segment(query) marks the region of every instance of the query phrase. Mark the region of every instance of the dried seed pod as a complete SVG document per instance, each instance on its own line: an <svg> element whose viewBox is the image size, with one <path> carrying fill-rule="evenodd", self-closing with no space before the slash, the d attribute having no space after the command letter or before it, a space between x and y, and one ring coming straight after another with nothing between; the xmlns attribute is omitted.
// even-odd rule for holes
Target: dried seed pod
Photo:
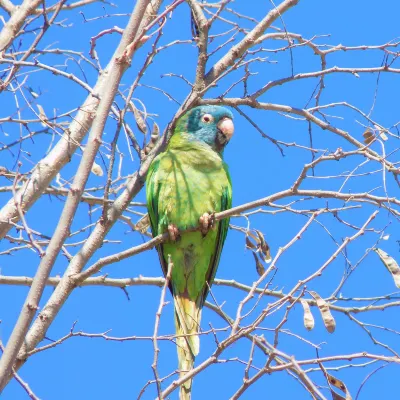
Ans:
<svg viewBox="0 0 400 400"><path fill-rule="evenodd" d="M323 299L319 296L319 294L313 291L308 292L313 296L316 301L318 307L320 311L324 324L326 328L329 333L333 333L334 332L336 327L336 323L330 311L329 304Z"/></svg>
<svg viewBox="0 0 400 400"><path fill-rule="evenodd" d="M265 273L265 269L262 263L259 259L256 253L252 252L256 265L256 270L259 276L261 276Z"/></svg>
<svg viewBox="0 0 400 400"><path fill-rule="evenodd" d="M375 124L374 123L374 127L379 134L380 138L385 141L389 140L388 139L387 135L385 133L383 128Z"/></svg>
<svg viewBox="0 0 400 400"><path fill-rule="evenodd" d="M40 104L37 104L37 107L39 111L39 118L40 118L42 122L41 123L42 126L47 127L46 123L44 122L48 120L48 118L43 108Z"/></svg>
<svg viewBox="0 0 400 400"><path fill-rule="evenodd" d="M382 131L380 131L379 134L382 140L387 141L388 139L387 135Z"/></svg>
<svg viewBox="0 0 400 400"><path fill-rule="evenodd" d="M155 146L159 138L160 131L158 126L156 122L153 123L153 128L151 134L150 140L147 146L150 150Z"/></svg>
<svg viewBox="0 0 400 400"><path fill-rule="evenodd" d="M158 126L156 122L153 122L153 129L151 134L151 138L158 139L160 131Z"/></svg>
<svg viewBox="0 0 400 400"><path fill-rule="evenodd" d="M34 91L31 87L27 87L27 89L34 98L37 99L40 95Z"/></svg>
<svg viewBox="0 0 400 400"><path fill-rule="evenodd" d="M375 137L375 136L372 131L368 128L367 128L363 134L364 139L364 143L368 145L374 141Z"/></svg>
<svg viewBox="0 0 400 400"><path fill-rule="evenodd" d="M254 229L254 230L257 234L259 239L260 249L262 253L264 256L264 260L265 262L269 262L271 261L270 248L266 241L265 240L264 236L260 230Z"/></svg>
<svg viewBox="0 0 400 400"><path fill-rule="evenodd" d="M257 249L257 245L254 244L251 240L247 234L245 239L246 243L246 248L251 249Z"/></svg>
<svg viewBox="0 0 400 400"><path fill-rule="evenodd" d="M102 167L95 162L94 162L92 166L91 172L95 175L100 177L104 175Z"/></svg>
<svg viewBox="0 0 400 400"><path fill-rule="evenodd" d="M145 146L141 152L141 157L142 159L147 155L149 154L156 144L159 138L159 129L158 125L154 122L152 131L149 143Z"/></svg>
<svg viewBox="0 0 400 400"><path fill-rule="evenodd" d="M148 229L150 226L150 221L149 216L150 215L146 214L135 224L135 229L140 232L143 233L145 233Z"/></svg>
<svg viewBox="0 0 400 400"><path fill-rule="evenodd" d="M147 134L148 130L146 123L141 113L135 106L131 101L130 106L130 107L134 115L135 121L139 130L144 134Z"/></svg>
<svg viewBox="0 0 400 400"><path fill-rule="evenodd" d="M374 249L374 250L378 255L382 262L390 273L391 274L395 284L399 289L400 287L400 268L396 261L385 252L382 250L378 248Z"/></svg>
<svg viewBox="0 0 400 400"><path fill-rule="evenodd" d="M315 324L314 318L311 312L311 310L309 305L307 301L303 299L300 300L300 301L303 307L304 313L304 318L303 316L304 324L305 328L310 331L311 330L314 328Z"/></svg>
<svg viewBox="0 0 400 400"><path fill-rule="evenodd" d="M349 391L344 383L344 382L330 374L329 374L321 363L319 363L320 367L324 374L330 389L332 396L333 400L352 400L352 398ZM340 390L344 393L346 397L344 397L340 395L333 390L332 386Z"/></svg>

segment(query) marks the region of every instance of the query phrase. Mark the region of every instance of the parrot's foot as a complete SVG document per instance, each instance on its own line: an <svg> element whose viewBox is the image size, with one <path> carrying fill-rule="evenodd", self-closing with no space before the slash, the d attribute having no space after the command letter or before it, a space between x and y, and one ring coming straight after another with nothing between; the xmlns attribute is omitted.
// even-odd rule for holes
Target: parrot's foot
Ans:
<svg viewBox="0 0 400 400"><path fill-rule="evenodd" d="M172 242L176 242L178 239L180 235L180 233L177 227L173 224L169 224L168 227L168 231L169 237Z"/></svg>
<svg viewBox="0 0 400 400"><path fill-rule="evenodd" d="M215 213L210 213L212 214L206 213L204 213L199 219L200 230L203 235L206 235L209 231L211 229L214 227L215 219Z"/></svg>

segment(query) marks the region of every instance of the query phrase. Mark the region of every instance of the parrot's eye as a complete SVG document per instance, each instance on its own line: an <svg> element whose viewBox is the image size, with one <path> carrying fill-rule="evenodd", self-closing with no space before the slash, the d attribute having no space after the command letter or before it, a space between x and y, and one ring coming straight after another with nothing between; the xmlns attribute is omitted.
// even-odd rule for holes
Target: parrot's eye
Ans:
<svg viewBox="0 0 400 400"><path fill-rule="evenodd" d="M209 114L206 114L202 116L202 121L206 123L212 123L214 119L213 120L213 116Z"/></svg>

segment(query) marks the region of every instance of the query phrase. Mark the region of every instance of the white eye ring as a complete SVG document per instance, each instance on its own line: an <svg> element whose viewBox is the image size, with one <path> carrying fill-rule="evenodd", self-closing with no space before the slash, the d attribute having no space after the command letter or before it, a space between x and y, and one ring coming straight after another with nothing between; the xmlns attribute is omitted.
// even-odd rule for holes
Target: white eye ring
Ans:
<svg viewBox="0 0 400 400"><path fill-rule="evenodd" d="M206 114L202 116L202 121L208 124L213 122L214 120L213 116L210 114Z"/></svg>

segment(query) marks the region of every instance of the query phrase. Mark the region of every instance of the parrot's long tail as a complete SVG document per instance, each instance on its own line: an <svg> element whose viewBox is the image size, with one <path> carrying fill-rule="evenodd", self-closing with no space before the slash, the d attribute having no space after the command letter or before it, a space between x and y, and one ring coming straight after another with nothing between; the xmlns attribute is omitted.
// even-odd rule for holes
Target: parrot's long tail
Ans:
<svg viewBox="0 0 400 400"><path fill-rule="evenodd" d="M179 337L176 339L177 344L178 360L180 373L180 377L182 377L193 368L195 357L199 352L199 338L198 334L199 330L201 315L201 309L196 303L196 302L180 296L174 296L175 310L175 318L176 332ZM185 383L181 385L180 392L180 400L190 400L191 396L192 379L188 379Z"/></svg>

